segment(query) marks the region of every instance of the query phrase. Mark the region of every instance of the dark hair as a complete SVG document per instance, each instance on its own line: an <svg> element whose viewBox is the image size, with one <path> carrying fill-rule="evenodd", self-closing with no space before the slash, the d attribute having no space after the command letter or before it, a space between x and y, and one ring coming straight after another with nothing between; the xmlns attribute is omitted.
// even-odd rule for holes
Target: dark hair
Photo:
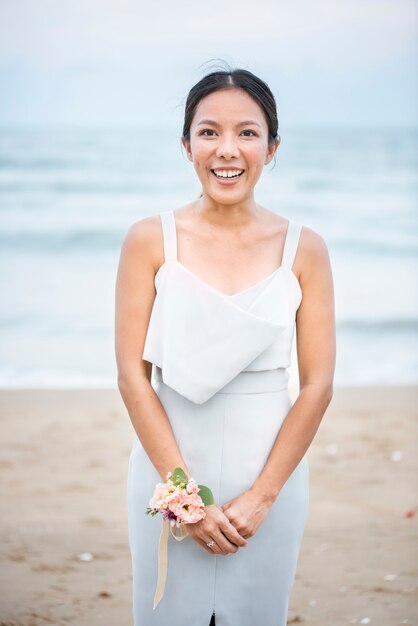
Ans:
<svg viewBox="0 0 418 626"><path fill-rule="evenodd" d="M273 94L267 84L251 72L244 69L230 69L215 71L210 73L205 76L191 88L186 101L184 118L183 133L183 140L190 141L190 129L196 109L200 101L206 96L216 91L224 89L241 89L247 93L261 108L264 112L268 128L269 136L269 143L274 142L278 136L278 120L276 102Z"/></svg>

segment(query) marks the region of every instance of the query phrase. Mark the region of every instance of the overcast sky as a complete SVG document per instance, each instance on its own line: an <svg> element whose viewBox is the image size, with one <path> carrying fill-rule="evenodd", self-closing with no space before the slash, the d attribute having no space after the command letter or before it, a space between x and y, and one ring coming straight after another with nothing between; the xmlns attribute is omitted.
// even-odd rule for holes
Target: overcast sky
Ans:
<svg viewBox="0 0 418 626"><path fill-rule="evenodd" d="M413 0L158 0L70 0L0 0L0 124L58 124L131 125L161 123L179 124L188 89L206 72L209 59L222 58L232 66L249 68L269 83L278 101L280 125L418 125L418 97L417 2Z"/></svg>

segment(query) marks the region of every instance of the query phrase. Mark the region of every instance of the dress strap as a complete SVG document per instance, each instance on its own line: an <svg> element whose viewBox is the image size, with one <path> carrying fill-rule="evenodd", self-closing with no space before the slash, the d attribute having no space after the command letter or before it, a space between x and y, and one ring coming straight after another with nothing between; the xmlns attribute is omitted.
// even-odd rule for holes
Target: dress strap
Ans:
<svg viewBox="0 0 418 626"><path fill-rule="evenodd" d="M298 246L302 225L295 222L289 221L285 242L283 253L282 261L282 265L291 269L295 258Z"/></svg>
<svg viewBox="0 0 418 626"><path fill-rule="evenodd" d="M164 261L177 260L177 239L176 226L174 214L173 210L161 212L160 215L163 233L164 249Z"/></svg>

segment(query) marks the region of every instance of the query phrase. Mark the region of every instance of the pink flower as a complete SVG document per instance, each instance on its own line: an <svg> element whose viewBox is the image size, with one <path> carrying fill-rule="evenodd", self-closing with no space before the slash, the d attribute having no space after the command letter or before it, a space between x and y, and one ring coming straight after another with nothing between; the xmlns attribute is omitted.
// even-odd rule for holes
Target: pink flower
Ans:
<svg viewBox="0 0 418 626"><path fill-rule="evenodd" d="M166 498L165 498L167 505L168 506L170 502L174 501L175 500L181 495L182 491L179 487L172 485L167 489L167 491Z"/></svg>
<svg viewBox="0 0 418 626"><path fill-rule="evenodd" d="M153 495L149 503L150 508L156 510L161 511L168 508L169 503L177 498L180 492L179 488L174 486L171 480L166 481L168 482L162 483L158 483L155 488Z"/></svg>
<svg viewBox="0 0 418 626"><path fill-rule="evenodd" d="M179 522L186 523L196 523L205 517L206 513L203 508L203 502L198 494L187 494L184 490L177 498L170 502L169 508L176 516Z"/></svg>
<svg viewBox="0 0 418 626"><path fill-rule="evenodd" d="M160 510L162 507L164 502L166 491L166 485L163 483L158 483L154 489L153 495L149 502L149 508L156 510Z"/></svg>
<svg viewBox="0 0 418 626"><path fill-rule="evenodd" d="M197 484L193 478L190 478L186 487L188 493L191 494L195 494L199 492L199 488Z"/></svg>
<svg viewBox="0 0 418 626"><path fill-rule="evenodd" d="M200 488L192 477L188 479L187 483L184 481L175 481L177 485L173 483L171 471L167 475L167 480L156 485L153 495L149 503L149 508L146 512L155 515L158 511L173 525L177 525L195 523L206 517L205 506L203 501L199 494Z"/></svg>

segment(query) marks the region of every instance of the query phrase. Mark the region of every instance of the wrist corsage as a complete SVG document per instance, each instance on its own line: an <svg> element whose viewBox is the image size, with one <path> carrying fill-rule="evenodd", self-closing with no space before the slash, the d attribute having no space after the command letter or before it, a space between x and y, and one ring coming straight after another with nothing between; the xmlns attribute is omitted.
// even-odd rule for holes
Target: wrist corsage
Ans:
<svg viewBox="0 0 418 626"><path fill-rule="evenodd" d="M188 478L182 468L178 467L172 472L168 472L165 481L156 485L146 513L152 516L162 513L163 518L158 550L158 579L153 606L154 610L163 596L167 574L167 559L169 529L176 540L180 541L187 537L187 531L183 528L185 524L197 523L206 516L204 507L214 503L213 495L210 489L203 485L198 485L193 478ZM180 535L177 534L176 529L180 529Z"/></svg>

